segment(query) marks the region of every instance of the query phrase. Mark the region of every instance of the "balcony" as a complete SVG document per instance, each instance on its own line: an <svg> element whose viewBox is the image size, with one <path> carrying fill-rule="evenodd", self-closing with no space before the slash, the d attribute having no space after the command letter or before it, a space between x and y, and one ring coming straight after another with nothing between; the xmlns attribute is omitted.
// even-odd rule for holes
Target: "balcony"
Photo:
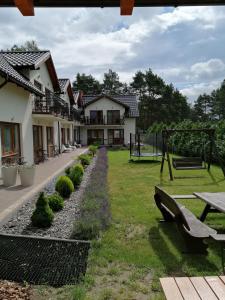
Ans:
<svg viewBox="0 0 225 300"><path fill-rule="evenodd" d="M105 117L100 118L96 118L84 117L84 121L85 125L124 125L124 118L115 118L117 119L108 118L104 116Z"/></svg>
<svg viewBox="0 0 225 300"><path fill-rule="evenodd" d="M46 114L51 115L62 118L67 119L71 121L77 120L78 122L80 118L78 111L73 108L72 107L70 111L68 104L63 101L59 96L53 93L48 91L48 92L44 98L37 97L34 99L33 106L33 114Z"/></svg>

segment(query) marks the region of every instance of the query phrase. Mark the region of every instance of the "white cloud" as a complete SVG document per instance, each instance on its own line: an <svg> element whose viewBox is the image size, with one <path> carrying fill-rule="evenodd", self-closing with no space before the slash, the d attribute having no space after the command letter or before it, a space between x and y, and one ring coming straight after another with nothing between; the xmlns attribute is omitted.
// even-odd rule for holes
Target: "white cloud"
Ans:
<svg viewBox="0 0 225 300"><path fill-rule="evenodd" d="M215 89L219 87L221 83L221 80L217 80L219 81L213 81L209 83L202 83L190 85L190 86L183 89L181 89L181 92L188 97L191 102L192 102L197 99L197 97L201 94L206 93L210 93Z"/></svg>
<svg viewBox="0 0 225 300"><path fill-rule="evenodd" d="M206 92L224 77L225 73L224 49L225 41L224 31L225 21L225 7L180 7L175 9L153 8L135 9L132 17L121 17L118 9L36 9L36 17L23 18L16 9L0 9L0 49L7 48L15 44L20 44L29 39L36 39L40 47L51 50L56 67L60 76L73 78L77 72L91 73L99 79L110 68L118 72L122 80L130 81L137 70L144 70L151 68L161 76L169 83L171 82L193 100L201 92Z"/></svg>

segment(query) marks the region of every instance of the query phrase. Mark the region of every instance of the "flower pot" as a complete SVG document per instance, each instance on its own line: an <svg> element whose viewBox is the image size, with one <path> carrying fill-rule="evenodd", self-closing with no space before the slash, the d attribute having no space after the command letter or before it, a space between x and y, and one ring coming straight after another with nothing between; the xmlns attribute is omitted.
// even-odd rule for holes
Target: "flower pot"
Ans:
<svg viewBox="0 0 225 300"><path fill-rule="evenodd" d="M2 169L2 173L3 185L8 187L11 186L15 185L16 184L17 174L17 166L13 165L14 166L3 166Z"/></svg>
<svg viewBox="0 0 225 300"><path fill-rule="evenodd" d="M34 184L35 174L35 167L33 166L23 166L21 167L20 167L19 171L21 183L21 185L25 187L32 186Z"/></svg>

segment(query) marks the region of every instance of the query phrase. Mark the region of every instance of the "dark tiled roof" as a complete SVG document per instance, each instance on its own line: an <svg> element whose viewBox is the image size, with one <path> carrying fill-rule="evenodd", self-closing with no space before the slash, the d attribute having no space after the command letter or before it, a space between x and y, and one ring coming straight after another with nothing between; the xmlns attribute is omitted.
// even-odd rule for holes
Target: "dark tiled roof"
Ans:
<svg viewBox="0 0 225 300"><path fill-rule="evenodd" d="M112 100L114 99L121 104L129 107L129 117L139 117L139 113L137 100L137 96L135 95L115 95L111 96L103 95L85 95L87 96L83 96L84 105L88 105L89 102L95 101L95 99L98 99L104 97L108 97L112 99Z"/></svg>
<svg viewBox="0 0 225 300"><path fill-rule="evenodd" d="M65 92L65 88L69 80L70 79L59 79L59 83L61 91L61 92Z"/></svg>
<svg viewBox="0 0 225 300"><path fill-rule="evenodd" d="M0 51L0 73L3 77L8 78L8 80L15 83L29 91L38 95L42 95L44 94L40 91L28 80L12 67L9 63L5 58L3 54Z"/></svg>
<svg viewBox="0 0 225 300"><path fill-rule="evenodd" d="M20 51L16 51L18 52L1 52L4 56L7 61L14 67L33 67L37 65L41 62L45 60L50 57L50 52L48 51L24 51L26 52Z"/></svg>

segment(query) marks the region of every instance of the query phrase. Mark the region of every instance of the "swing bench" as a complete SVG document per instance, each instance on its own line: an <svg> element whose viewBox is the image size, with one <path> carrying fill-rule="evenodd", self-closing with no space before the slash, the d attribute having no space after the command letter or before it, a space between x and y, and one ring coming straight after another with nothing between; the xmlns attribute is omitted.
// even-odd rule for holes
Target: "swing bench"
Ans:
<svg viewBox="0 0 225 300"><path fill-rule="evenodd" d="M206 169L204 162L201 157L184 157L180 158L172 158L172 164L174 168L174 169L179 170L191 170Z"/></svg>
<svg viewBox="0 0 225 300"><path fill-rule="evenodd" d="M225 167L224 162L221 158L216 145L215 140L215 129L204 128L202 129L166 129L162 131L163 149L161 167L160 171L162 174L164 167L164 162L167 161L168 165L170 180L172 180L176 177L173 176L172 166L176 170L200 170L207 169L209 172L212 161L212 157L213 149L217 157L218 161L225 177ZM176 133L195 133L197 134L204 133L208 136L209 146L209 155L207 161L201 157L184 157L174 158L170 159L169 142L170 137Z"/></svg>

